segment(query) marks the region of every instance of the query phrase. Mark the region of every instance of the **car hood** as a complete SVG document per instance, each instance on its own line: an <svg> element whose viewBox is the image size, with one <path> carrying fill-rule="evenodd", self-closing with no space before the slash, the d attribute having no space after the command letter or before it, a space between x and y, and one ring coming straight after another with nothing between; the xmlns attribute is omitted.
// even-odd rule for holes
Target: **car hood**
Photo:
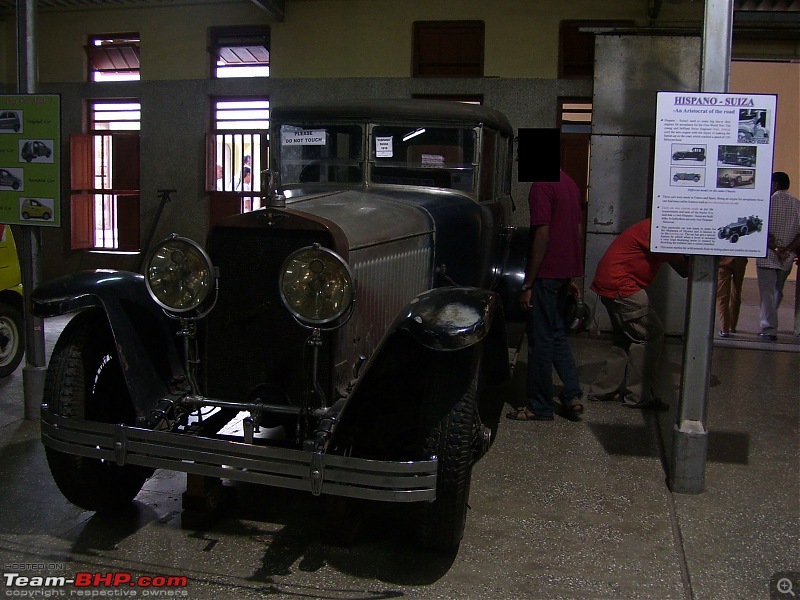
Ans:
<svg viewBox="0 0 800 600"><path fill-rule="evenodd" d="M285 208L268 208L238 216L244 221L263 220L264 215L283 213L291 218L279 223L279 228L291 228L296 219L311 220L322 224L333 233L340 251L346 250L340 246L343 241L348 252L362 248L417 236L433 235L434 220L425 206L425 201L429 194L417 194L367 191L362 189L340 191L306 195L289 199Z"/></svg>

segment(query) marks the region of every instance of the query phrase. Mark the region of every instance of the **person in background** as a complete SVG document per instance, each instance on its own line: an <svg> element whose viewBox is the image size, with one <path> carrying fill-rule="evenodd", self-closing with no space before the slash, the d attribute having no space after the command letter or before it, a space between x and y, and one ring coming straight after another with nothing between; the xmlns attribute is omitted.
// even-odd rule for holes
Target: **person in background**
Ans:
<svg viewBox="0 0 800 600"><path fill-rule="evenodd" d="M243 168L242 180L236 191L251 191L252 187L251 182L251 170L248 166Z"/></svg>
<svg viewBox="0 0 800 600"><path fill-rule="evenodd" d="M776 341L778 328L778 309L782 301L784 284L790 272L793 261L792 253L797 249L796 241L800 236L800 201L788 192L790 185L789 176L784 172L774 172L772 178L772 195L770 201L770 211L767 240L767 256L756 259L756 268L760 297L760 320L761 332L757 335L769 341Z"/></svg>
<svg viewBox="0 0 800 600"><path fill-rule="evenodd" d="M583 200L577 184L561 169L558 181L532 183L529 198L531 233L528 259L519 300L522 308L528 312L527 330L528 350L527 403L506 414L509 419L528 421L553 421L555 405L553 395L553 368L564 384L560 397L562 415L571 420L578 420L585 407L580 401L582 394L575 362L567 337L567 326L563 316L570 292L581 297L582 289L573 279L583 277Z"/></svg>
<svg viewBox="0 0 800 600"><path fill-rule="evenodd" d="M216 191L224 191L224 184L223 169L222 165L218 164L216 166Z"/></svg>
<svg viewBox="0 0 800 600"><path fill-rule="evenodd" d="M726 339L732 333L736 332L740 311L742 286L748 261L747 257L721 257L719 263L717 289L717 301L720 324L719 336Z"/></svg>
<svg viewBox="0 0 800 600"><path fill-rule="evenodd" d="M655 253L650 250L650 237L651 219L647 218L629 227L614 240L600 260L591 287L599 296L609 315L613 332L613 345L607 357L601 377L590 385L588 396L590 400L611 400L618 397L630 408L666 410L670 407L655 396L653 389L660 363L665 328L651 305L645 289L654 281L663 264L667 263L682 277L687 278L689 271L689 258L683 255Z"/></svg>

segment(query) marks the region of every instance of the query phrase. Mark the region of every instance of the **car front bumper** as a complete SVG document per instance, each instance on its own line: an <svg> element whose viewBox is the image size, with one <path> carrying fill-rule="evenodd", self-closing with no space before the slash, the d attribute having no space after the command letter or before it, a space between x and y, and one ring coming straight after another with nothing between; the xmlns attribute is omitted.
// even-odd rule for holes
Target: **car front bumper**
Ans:
<svg viewBox="0 0 800 600"><path fill-rule="evenodd" d="M400 462L363 459L302 450L269 447L204 437L61 417L43 407L41 421L41 435L44 446L63 453L108 461L118 465L138 465L311 492L315 495L323 494L391 502L434 501L436 496L437 460Z"/></svg>

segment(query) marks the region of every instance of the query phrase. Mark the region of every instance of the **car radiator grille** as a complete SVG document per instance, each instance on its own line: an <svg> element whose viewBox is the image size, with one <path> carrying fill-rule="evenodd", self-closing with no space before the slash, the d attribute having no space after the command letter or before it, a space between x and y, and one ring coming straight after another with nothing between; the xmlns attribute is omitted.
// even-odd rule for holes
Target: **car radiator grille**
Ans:
<svg viewBox="0 0 800 600"><path fill-rule="evenodd" d="M330 241L322 232L275 230L248 228L217 228L209 242L209 253L213 263L219 270L219 295L217 304L207 320L207 329L204 343L205 387L207 396L228 400L245 401L257 390L260 398L266 402L299 405L303 392L303 363L309 331L298 324L283 306L278 292L278 275L285 258L296 249L316 243L330 247ZM320 358L319 383L327 394L331 388L331 347L329 334L324 334Z"/></svg>

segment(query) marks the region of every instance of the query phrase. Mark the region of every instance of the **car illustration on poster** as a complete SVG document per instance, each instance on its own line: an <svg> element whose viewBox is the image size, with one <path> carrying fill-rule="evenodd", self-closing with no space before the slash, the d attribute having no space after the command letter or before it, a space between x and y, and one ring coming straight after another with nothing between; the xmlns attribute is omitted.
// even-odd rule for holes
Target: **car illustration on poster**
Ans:
<svg viewBox="0 0 800 600"><path fill-rule="evenodd" d="M0 189L8 189L16 191L22 189L22 169L10 168L0 168Z"/></svg>
<svg viewBox="0 0 800 600"><path fill-rule="evenodd" d="M755 186L755 170L751 169L719 169L717 175L717 187L721 188L744 187L751 188Z"/></svg>
<svg viewBox="0 0 800 600"><path fill-rule="evenodd" d="M670 185L676 187L685 187L690 186L695 187L705 185L705 168L698 168L688 169L677 167L679 168L672 168L670 174L671 180Z"/></svg>
<svg viewBox="0 0 800 600"><path fill-rule="evenodd" d="M20 159L29 163L33 161L38 162L44 162L51 163L53 152L52 148L53 144L53 140L20 140Z"/></svg>
<svg viewBox="0 0 800 600"><path fill-rule="evenodd" d="M34 198L21 198L20 217L26 221L32 219L50 220L53 216L52 199Z"/></svg>
<svg viewBox="0 0 800 600"><path fill-rule="evenodd" d="M0 133L18 133L21 131L22 125L21 113L19 111L7 110L0 110Z"/></svg>
<svg viewBox="0 0 800 600"><path fill-rule="evenodd" d="M737 138L739 143L767 143L770 137L770 133L767 127L767 111L763 109L741 109L739 113L738 134Z"/></svg>
<svg viewBox="0 0 800 600"><path fill-rule="evenodd" d="M756 165L757 151L757 146L721 145L718 149L718 165L723 166L728 165L732 166L753 167Z"/></svg>
<svg viewBox="0 0 800 600"><path fill-rule="evenodd" d="M706 159L706 150L705 146L687 146L678 144L674 144L673 147L672 160L675 161L692 160L700 162L704 162Z"/></svg>
<svg viewBox="0 0 800 600"><path fill-rule="evenodd" d="M738 242L739 238L743 236L762 231L763 227L763 221L760 217L751 215L747 217L739 217L736 222L727 225L719 228L717 233L718 239L728 240L732 243Z"/></svg>

